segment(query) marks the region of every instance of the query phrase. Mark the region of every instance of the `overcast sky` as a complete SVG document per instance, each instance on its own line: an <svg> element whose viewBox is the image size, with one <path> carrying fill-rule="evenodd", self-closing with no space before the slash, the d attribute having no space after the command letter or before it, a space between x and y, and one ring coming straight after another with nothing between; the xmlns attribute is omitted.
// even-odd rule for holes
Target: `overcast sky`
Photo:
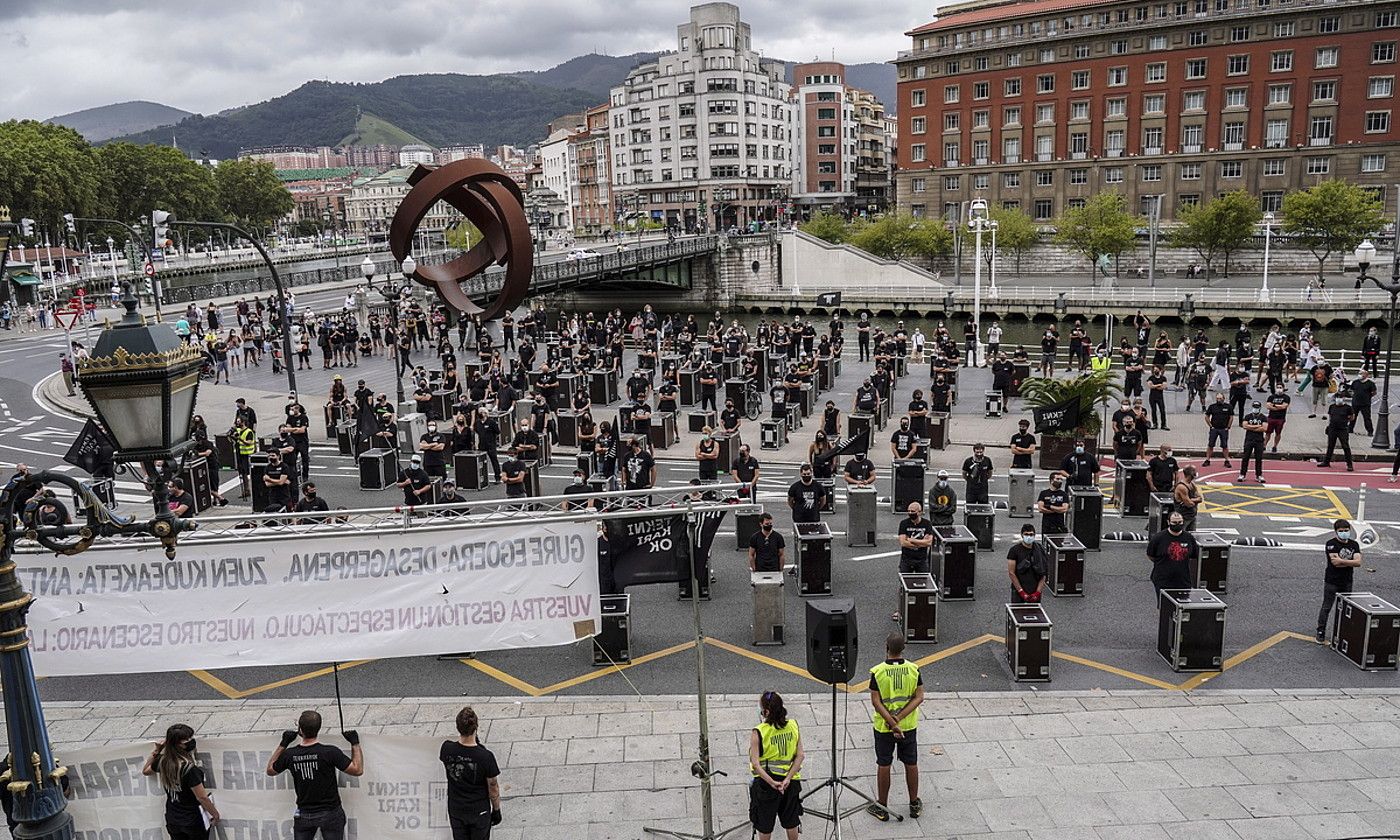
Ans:
<svg viewBox="0 0 1400 840"><path fill-rule="evenodd" d="M675 27L688 17L689 2L659 3L649 0L418 0L403 4L381 0L263 0L163 2L148 0L0 0L0 42L5 59L0 88L0 118L43 118L121 101L143 99L205 114L278 96L311 79L369 82L401 74L433 72L490 73L547 68L579 54L599 51L614 55L674 48ZM793 60L832 57L847 63L887 61L906 46L903 31L931 19L935 2L917 3L906 0L753 0L739 5L744 19L752 25L755 47L767 55Z"/></svg>

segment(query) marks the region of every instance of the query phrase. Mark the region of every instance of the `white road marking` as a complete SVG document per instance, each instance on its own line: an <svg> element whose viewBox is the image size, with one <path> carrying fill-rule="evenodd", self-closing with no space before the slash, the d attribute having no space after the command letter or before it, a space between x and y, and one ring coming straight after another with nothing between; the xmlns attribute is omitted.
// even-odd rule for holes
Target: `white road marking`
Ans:
<svg viewBox="0 0 1400 840"><path fill-rule="evenodd" d="M860 561L874 559L879 559L891 557L899 555L901 552L898 550L893 551L857 556L849 559L853 561Z"/></svg>

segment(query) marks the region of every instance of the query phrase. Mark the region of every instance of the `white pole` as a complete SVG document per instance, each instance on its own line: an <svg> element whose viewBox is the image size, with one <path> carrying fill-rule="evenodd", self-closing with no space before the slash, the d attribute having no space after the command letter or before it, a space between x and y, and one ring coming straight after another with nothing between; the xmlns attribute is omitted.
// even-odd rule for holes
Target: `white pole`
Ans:
<svg viewBox="0 0 1400 840"><path fill-rule="evenodd" d="M55 305L57 302L58 295L57 284L57 275L52 255L50 241L46 238L44 244L49 270L49 275L51 283L51 292Z"/></svg>
<svg viewBox="0 0 1400 840"><path fill-rule="evenodd" d="M997 232L999 225L995 221L991 223L992 249L990 269L990 281L989 296L995 299L999 295L996 283L998 253L997 250Z"/></svg>
<svg viewBox="0 0 1400 840"><path fill-rule="evenodd" d="M980 328L981 284L982 267L981 256L982 232L984 223L982 218L974 219L975 241L974 291L973 317L974 335L974 350L973 365L976 366L978 354L977 350L980 344L981 337Z"/></svg>
<svg viewBox="0 0 1400 840"><path fill-rule="evenodd" d="M109 262L112 273L113 286L119 288L120 284L116 264L114 246L114 241L110 236L107 240L109 252Z"/></svg>
<svg viewBox="0 0 1400 840"><path fill-rule="evenodd" d="M1269 277L1272 218L1265 218L1265 245L1263 263L1263 279L1259 297L1261 302L1269 302L1271 295L1268 284Z"/></svg>

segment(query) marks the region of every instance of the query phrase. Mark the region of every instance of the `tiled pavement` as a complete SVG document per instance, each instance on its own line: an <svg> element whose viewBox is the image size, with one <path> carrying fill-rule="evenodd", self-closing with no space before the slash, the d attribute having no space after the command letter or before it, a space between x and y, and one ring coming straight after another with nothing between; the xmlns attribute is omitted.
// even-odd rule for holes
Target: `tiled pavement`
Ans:
<svg viewBox="0 0 1400 840"><path fill-rule="evenodd" d="M924 812L920 819L880 824L862 812L846 821L846 838L960 838L964 840L1072 840L1164 838L1187 840L1278 840L1400 836L1400 688L1346 690L1193 692L1117 691L931 694L925 703L919 736ZM474 704L483 721L483 738L501 760L506 821L492 836L498 840L640 838L645 825L699 831L700 789L688 770L697 753L697 700L685 696L570 697L515 700L496 698ZM60 757L86 746L157 738L171 722L188 722L203 736L266 732L271 743L302 705L276 699L193 703L47 703L50 732ZM714 696L710 706L711 750L718 770L715 798L716 829L746 820L746 738L757 712L756 696ZM368 733L453 737L453 714L468 698L406 698L344 704L346 724ZM829 773L831 738L830 695L788 696L789 710L803 728L809 788ZM838 699L846 772L861 789L873 790L873 760L866 698L842 693ZM829 826L808 816L803 836L823 837ZM896 783L891 805L904 813L903 784ZM1380 674L1376 682L1394 684L1393 674Z"/></svg>

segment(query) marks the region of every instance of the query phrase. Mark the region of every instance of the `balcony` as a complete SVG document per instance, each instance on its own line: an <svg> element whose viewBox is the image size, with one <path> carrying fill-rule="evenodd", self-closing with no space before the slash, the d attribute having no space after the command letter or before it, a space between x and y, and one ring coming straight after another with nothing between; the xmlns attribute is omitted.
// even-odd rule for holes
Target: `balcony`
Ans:
<svg viewBox="0 0 1400 840"><path fill-rule="evenodd" d="M1053 156L1051 153L1037 152L1034 159L1038 162L1049 162L1053 160Z"/></svg>
<svg viewBox="0 0 1400 840"><path fill-rule="evenodd" d="M1227 142L1223 144L1223 151L1239 151L1243 150L1243 142Z"/></svg>
<svg viewBox="0 0 1400 840"><path fill-rule="evenodd" d="M1267 139L1265 145L1265 149L1283 149L1287 147L1287 141L1283 139Z"/></svg>
<svg viewBox="0 0 1400 840"><path fill-rule="evenodd" d="M987 165L989 162L989 158L985 157L978 157L973 159L973 164L978 166Z"/></svg>
<svg viewBox="0 0 1400 840"><path fill-rule="evenodd" d="M1308 146L1313 147L1324 147L1332 145L1332 136L1327 136L1325 137L1310 137Z"/></svg>
<svg viewBox="0 0 1400 840"><path fill-rule="evenodd" d="M946 159L943 165L947 168L955 168L960 166L960 162L956 159Z"/></svg>
<svg viewBox="0 0 1400 840"><path fill-rule="evenodd" d="M1020 154L1009 154L1004 156L1003 163L1008 164L1016 164L1020 162Z"/></svg>
<svg viewBox="0 0 1400 840"><path fill-rule="evenodd" d="M1105 151L1105 157L1110 158L1117 158L1122 157L1124 153L1124 149L1120 148L1111 148L1106 150Z"/></svg>
<svg viewBox="0 0 1400 840"><path fill-rule="evenodd" d="M1158 155L1162 154L1162 148L1159 146L1151 146L1143 148L1143 155Z"/></svg>
<svg viewBox="0 0 1400 840"><path fill-rule="evenodd" d="M1072 160L1086 160L1088 157L1088 151L1077 151L1073 152L1072 151L1070 156Z"/></svg>
<svg viewBox="0 0 1400 840"><path fill-rule="evenodd" d="M1186 144L1188 145L1183 145L1181 151L1186 154L1196 154L1201 152L1202 148L1200 144Z"/></svg>

